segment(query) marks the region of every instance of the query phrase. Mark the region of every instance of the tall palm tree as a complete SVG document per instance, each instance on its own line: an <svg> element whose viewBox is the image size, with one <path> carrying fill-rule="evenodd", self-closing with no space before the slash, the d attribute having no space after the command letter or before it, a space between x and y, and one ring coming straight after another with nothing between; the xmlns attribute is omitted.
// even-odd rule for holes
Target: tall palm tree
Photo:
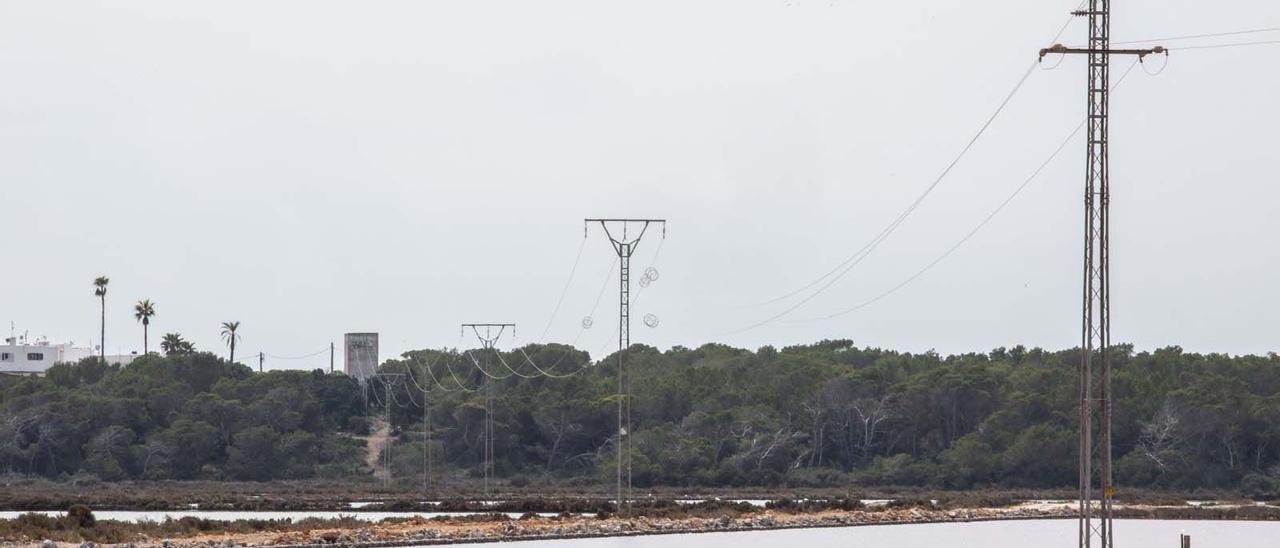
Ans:
<svg viewBox="0 0 1280 548"><path fill-rule="evenodd" d="M100 299L101 321L100 325L101 329L100 336L100 357L105 364L105 297L107 293L107 287L110 279L105 276L99 276L94 281L95 288L94 295Z"/></svg>
<svg viewBox="0 0 1280 548"><path fill-rule="evenodd" d="M230 356L229 361L234 362L234 356L236 343L240 336L236 333L241 324L238 320L231 322L226 322L222 323L221 336L223 341L228 343L230 350Z"/></svg>
<svg viewBox="0 0 1280 548"><path fill-rule="evenodd" d="M144 356L149 353L148 335L150 318L156 315L154 305L148 298L139 302L135 306L135 318L143 325L144 331Z"/></svg>

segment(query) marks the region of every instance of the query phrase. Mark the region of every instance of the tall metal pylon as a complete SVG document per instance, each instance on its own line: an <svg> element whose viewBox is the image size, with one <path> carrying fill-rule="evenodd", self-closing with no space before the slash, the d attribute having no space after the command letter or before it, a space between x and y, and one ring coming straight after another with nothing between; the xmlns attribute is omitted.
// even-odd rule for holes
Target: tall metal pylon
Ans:
<svg viewBox="0 0 1280 548"><path fill-rule="evenodd" d="M492 383L488 381L488 373L482 370L481 380L483 384L485 404L484 451L483 463L484 475L484 490L487 496L490 492L490 484L494 469L493 424L493 414L494 404ZM489 351L493 351L507 328L511 329L514 336L516 325L504 323L465 323L460 325L464 335L467 328L471 329L486 351L482 358L487 364Z"/></svg>
<svg viewBox="0 0 1280 548"><path fill-rule="evenodd" d="M588 231L591 223L598 223L610 241L619 259L620 271L618 379L618 425L616 443L616 475L617 509L621 514L631 496L632 483L631 434L631 407L632 403L630 377L626 372L624 355L630 344L630 261L636 248L652 224L662 224L662 236L665 240L666 219L621 219L584 219L584 232ZM631 225L639 225L639 233L632 238L628 235ZM623 476L625 468L627 496L623 497Z"/></svg>
<svg viewBox="0 0 1280 548"><path fill-rule="evenodd" d="M380 380L384 389L384 419L390 430L392 423L391 411L392 401L392 388L402 380L404 374L398 373L380 373L376 374ZM383 484L384 490L389 490L392 472L391 469L392 460L391 455L391 441L387 440L382 449L381 457L383 468Z"/></svg>
<svg viewBox="0 0 1280 548"><path fill-rule="evenodd" d="M1112 438L1111 433L1112 411L1110 337L1109 168L1109 95L1111 90L1110 61L1112 55L1137 56L1140 62L1148 55L1166 53L1164 48L1114 50L1110 48L1111 0L1089 0L1088 9L1072 12L1077 17L1087 17L1090 31L1087 48L1071 48L1058 44L1040 51L1041 59L1050 54L1080 54L1088 57L1087 164L1086 173L1083 274L1082 339L1079 369L1079 514L1078 535L1080 548L1113 548L1113 507Z"/></svg>

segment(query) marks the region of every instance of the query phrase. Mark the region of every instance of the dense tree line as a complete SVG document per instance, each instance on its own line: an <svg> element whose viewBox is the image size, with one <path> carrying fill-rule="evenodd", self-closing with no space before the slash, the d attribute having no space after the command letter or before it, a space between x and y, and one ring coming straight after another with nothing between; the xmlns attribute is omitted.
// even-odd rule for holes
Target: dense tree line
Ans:
<svg viewBox="0 0 1280 548"><path fill-rule="evenodd" d="M914 354L856 347L849 341L827 341L812 345L751 351L716 345L664 351L637 345L625 355L634 378L634 478L637 486L850 485L910 485L961 489L976 487L1058 488L1075 486L1079 350L1051 352L1020 347L963 355ZM585 353L561 345L533 345L516 352L497 354L420 351L383 364L384 371L414 373L421 386L405 381L392 386L393 421L400 435L399 458L404 473L422 469L423 396L431 403L432 455L456 468L477 470L483 454L484 391L470 392L488 381L494 392L495 452L500 477L578 479L583 483L607 479L613 468L613 435L616 430L616 354L593 364ZM1163 489L1224 488L1261 496L1280 495L1280 357L1196 355L1175 347L1140 353L1122 345L1113 349L1115 405L1114 438L1117 478L1121 485ZM555 373L583 372L565 379L540 376L532 364Z"/></svg>
<svg viewBox="0 0 1280 548"><path fill-rule="evenodd" d="M369 417L392 416L392 458L398 477L421 474L428 452L440 479L480 475L485 438L486 394L492 394L496 472L507 481L594 485L612 478L616 427L617 354L593 362L587 353L562 345L530 345L512 352L422 350L383 363L381 371L400 375L362 385L342 375L278 371L258 374L209 354L182 352L144 357L123 368L105 366L96 358L53 367L45 378L0 378L0 468L8 473L62 476L86 472L104 478L217 478L258 480L370 474L362 460ZM964 355L915 354L856 347L849 341L826 341L811 345L752 351L717 345L661 351L637 344L625 356L633 378L634 476L636 486L814 486L887 485L944 487L1068 488L1076 485L1077 350L1051 351L1018 347ZM1280 357L1192 354L1175 347L1145 353L1123 346L1113 349L1116 475L1121 486L1182 490L1201 488L1233 489L1257 496L1280 496Z"/></svg>
<svg viewBox="0 0 1280 548"><path fill-rule="evenodd" d="M124 367L106 365L97 357L52 367L45 377L0 377L0 470L13 474L35 474L57 477L86 472L111 481L129 478L170 479L229 479L258 480L349 475L363 469L362 443L343 431L362 429L365 408L358 383L349 378L313 372L277 371L257 375L247 367L225 361L209 353L183 352L181 348L170 356L147 355Z"/></svg>

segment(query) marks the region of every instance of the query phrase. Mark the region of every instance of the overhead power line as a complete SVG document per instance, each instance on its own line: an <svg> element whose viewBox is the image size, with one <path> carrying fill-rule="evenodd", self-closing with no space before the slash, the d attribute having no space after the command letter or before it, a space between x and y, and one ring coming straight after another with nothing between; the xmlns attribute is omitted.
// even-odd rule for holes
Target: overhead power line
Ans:
<svg viewBox="0 0 1280 548"><path fill-rule="evenodd" d="M889 289L871 298L856 305L825 316L796 321L795 323L827 320L846 315L866 308L890 296L921 277L950 256L984 228L1033 182L1038 179L1041 174L1062 152L1080 132L1084 127L1086 120L1082 120L1075 128L1044 161L1032 172L1030 176L979 223L957 242L918 271ZM1139 63L1135 60L1121 76L1112 87L1113 92L1124 81Z"/></svg>
<svg viewBox="0 0 1280 548"><path fill-rule="evenodd" d="M558 374L550 372L539 367L525 351L523 347L517 349L525 358L528 363L533 367L542 375L546 377L558 379L567 378L574 376L590 368L590 362L586 363L578 369L572 372L564 374ZM564 359L563 355L560 360L557 360L557 365ZM554 369L553 365L550 369Z"/></svg>
<svg viewBox="0 0 1280 548"><path fill-rule="evenodd" d="M750 307L766 306L790 299L820 284L832 276L841 277L849 270L852 263L860 262L862 257L874 250L881 240L896 229L934 190L968 152L996 118L1004 109L1012 98L1031 75L1038 63L1033 63L1006 98L973 138L934 182L878 235L843 261L825 273L802 286L778 297L762 302L746 305ZM753 329L779 319L793 311L822 292L832 284L828 283L804 301L776 316L765 320L759 324L724 334L733 334ZM1049 42L1055 43L1062 37L1076 17L1068 17ZM1087 4L1088 0L1082 0L1076 9L1081 9Z"/></svg>
<svg viewBox="0 0 1280 548"><path fill-rule="evenodd" d="M1257 34L1275 32L1280 32L1280 27L1263 28L1224 32L1175 36L1149 39L1118 42L1112 42L1112 45L1127 45L1157 42L1163 42L1187 40L1233 36ZM1179 49L1189 49L1187 48L1176 48Z"/></svg>
<svg viewBox="0 0 1280 548"><path fill-rule="evenodd" d="M445 361L444 365L450 376L457 386L462 390L466 392L477 392L481 390L481 388L476 388L472 389L468 388L459 380L448 361Z"/></svg>
<svg viewBox="0 0 1280 548"><path fill-rule="evenodd" d="M729 335L749 331L774 322L783 318L816 298L845 276L899 228L905 221L943 181L972 149L1025 84L1037 67L1038 61L1031 64L1004 99L974 135L934 181L911 204L864 246L841 263L833 270L802 288L772 302L777 302L798 294L821 283L820 287L802 299L780 312L746 327L725 333Z"/></svg>
<svg viewBox="0 0 1280 548"><path fill-rule="evenodd" d="M1280 45L1280 40L1272 40L1270 41L1263 41L1236 43L1190 46L1185 47L1171 48L1177 51L1202 50L1218 49L1244 47L1268 45Z"/></svg>
<svg viewBox="0 0 1280 548"><path fill-rule="evenodd" d="M542 333L540 339L545 342L546 337L553 323L561 308L575 276L577 270L580 264L587 241L587 237L584 235L568 278L565 283L561 293Z"/></svg>
<svg viewBox="0 0 1280 548"><path fill-rule="evenodd" d="M265 353L265 356L273 359L286 360L299 360L308 359L330 352L330 347L328 345L322 349L310 354L299 356L281 356Z"/></svg>

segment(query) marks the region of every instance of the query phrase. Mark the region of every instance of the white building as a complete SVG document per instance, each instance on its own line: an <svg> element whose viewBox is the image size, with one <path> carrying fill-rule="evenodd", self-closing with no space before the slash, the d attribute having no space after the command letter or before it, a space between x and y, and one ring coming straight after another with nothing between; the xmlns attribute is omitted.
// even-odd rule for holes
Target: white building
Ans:
<svg viewBox="0 0 1280 548"><path fill-rule="evenodd" d="M45 340L28 341L14 337L5 339L5 344L0 345L0 374L42 375L52 366L57 363L78 361L93 354L91 349L75 347L70 344L52 344Z"/></svg>
<svg viewBox="0 0 1280 548"><path fill-rule="evenodd" d="M92 349L74 346L68 343L55 344L42 339L30 341L23 337L11 337L5 339L4 344L0 346L0 374L17 375L44 375L47 370L55 364L68 362L73 363L96 354ZM138 357L135 353L130 355L106 356L107 363L113 364L126 365Z"/></svg>

